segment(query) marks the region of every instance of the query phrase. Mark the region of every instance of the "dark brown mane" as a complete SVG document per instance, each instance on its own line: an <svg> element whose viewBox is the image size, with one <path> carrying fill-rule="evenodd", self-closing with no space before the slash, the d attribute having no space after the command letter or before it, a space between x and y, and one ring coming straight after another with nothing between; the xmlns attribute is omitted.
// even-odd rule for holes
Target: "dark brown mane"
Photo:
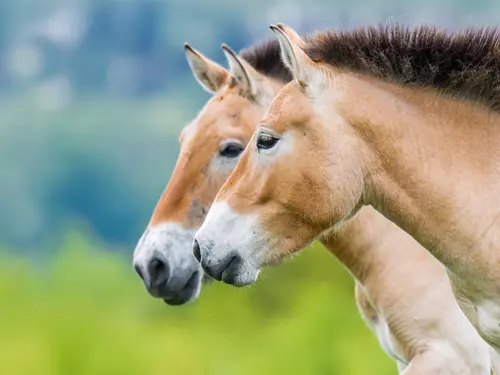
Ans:
<svg viewBox="0 0 500 375"><path fill-rule="evenodd" d="M292 80L292 76L289 70L283 64L281 59L279 42L275 39L272 39L254 44L248 48L241 50L239 55L255 69L262 74L286 83Z"/></svg>
<svg viewBox="0 0 500 375"><path fill-rule="evenodd" d="M432 27L424 26L413 28L395 25L381 26L362 28L349 31L329 31L317 34L312 38L306 38L305 52L313 61L327 63L333 66L371 75L381 79L403 85L432 87L446 94L480 102L494 110L500 110L500 42L499 33L496 28L478 29L466 29L456 33L446 32Z"/></svg>

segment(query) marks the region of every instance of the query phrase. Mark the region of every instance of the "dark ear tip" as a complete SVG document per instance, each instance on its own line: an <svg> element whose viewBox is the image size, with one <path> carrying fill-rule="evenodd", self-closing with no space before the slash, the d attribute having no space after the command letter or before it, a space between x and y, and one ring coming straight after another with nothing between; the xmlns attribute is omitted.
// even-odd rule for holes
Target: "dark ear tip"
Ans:
<svg viewBox="0 0 500 375"><path fill-rule="evenodd" d="M275 24L271 25L270 24L270 28L274 33L278 33L282 34L285 32L277 25L273 25Z"/></svg>
<svg viewBox="0 0 500 375"><path fill-rule="evenodd" d="M222 43L221 47L225 53L227 53L232 56L235 57L237 56L237 53L228 46L227 44L223 43Z"/></svg>
<svg viewBox="0 0 500 375"><path fill-rule="evenodd" d="M192 48L188 42L185 42L184 45L184 49L189 51L194 52L193 48Z"/></svg>

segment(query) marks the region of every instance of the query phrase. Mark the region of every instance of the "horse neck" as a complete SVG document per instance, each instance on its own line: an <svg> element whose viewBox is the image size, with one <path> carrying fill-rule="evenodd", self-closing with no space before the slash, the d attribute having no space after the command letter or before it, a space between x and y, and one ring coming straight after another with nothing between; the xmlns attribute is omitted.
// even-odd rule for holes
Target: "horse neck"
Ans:
<svg viewBox="0 0 500 375"><path fill-rule="evenodd" d="M372 158L367 166L365 193L363 203L372 205L400 227L409 233L453 271L459 273L468 260L489 262L492 248L500 238L500 196L498 192L500 185L500 116L477 104L443 97L429 90L412 90L369 79L356 77L352 92L363 92L363 106L349 106L347 119L370 150Z"/></svg>
<svg viewBox="0 0 500 375"><path fill-rule="evenodd" d="M380 285L385 280L389 281L395 279L390 275L399 274L404 275L408 273L429 274L442 274L443 270L422 247L403 231L370 206L365 206L352 218L344 223L337 231L333 232L321 240L324 246L338 258L348 269L354 277L364 285L368 287L372 284ZM400 277L401 283L404 283L405 277Z"/></svg>
<svg viewBox="0 0 500 375"><path fill-rule="evenodd" d="M321 239L322 244L343 263L353 276L363 284L374 274L381 273L383 268L386 264L382 258L382 249L387 248L384 243L387 239L386 233L389 227L392 223L385 219L371 207L367 206L362 208L354 217L347 221L337 230L330 233Z"/></svg>

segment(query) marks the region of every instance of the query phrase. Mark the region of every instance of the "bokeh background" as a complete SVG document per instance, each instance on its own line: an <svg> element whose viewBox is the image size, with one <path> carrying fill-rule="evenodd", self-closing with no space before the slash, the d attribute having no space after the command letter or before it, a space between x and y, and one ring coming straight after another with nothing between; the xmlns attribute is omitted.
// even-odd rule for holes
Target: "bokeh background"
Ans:
<svg viewBox="0 0 500 375"><path fill-rule="evenodd" d="M359 0L247 1L225 0L0 0L0 373L9 375L212 374L341 374L345 375L396 374L395 366L384 354L356 310L351 277L333 257L317 245L279 267L267 270L255 287L239 289L215 283L206 287L198 301L182 307L170 307L148 296L131 267L132 251L172 171L178 151L177 137L181 128L194 116L208 98L190 75L182 48L185 41L220 63L225 63L219 44L225 42L237 50L271 35L267 25L284 21L303 33L330 27L342 28L377 22L435 23L448 28L496 24L500 15L500 3L495 0L451 0L445 1Z"/></svg>

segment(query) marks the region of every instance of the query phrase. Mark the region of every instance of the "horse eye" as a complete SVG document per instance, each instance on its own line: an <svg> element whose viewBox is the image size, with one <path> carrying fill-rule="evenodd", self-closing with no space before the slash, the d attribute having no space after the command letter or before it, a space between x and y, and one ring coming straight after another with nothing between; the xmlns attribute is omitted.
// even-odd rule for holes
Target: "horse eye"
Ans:
<svg viewBox="0 0 500 375"><path fill-rule="evenodd" d="M222 157L233 158L237 157L242 153L244 149L242 145L235 143L230 143L225 145L220 149L219 153Z"/></svg>
<svg viewBox="0 0 500 375"><path fill-rule="evenodd" d="M267 133L260 133L257 138L257 147L259 150L263 149L265 150L270 149L275 146L279 139L279 138Z"/></svg>

